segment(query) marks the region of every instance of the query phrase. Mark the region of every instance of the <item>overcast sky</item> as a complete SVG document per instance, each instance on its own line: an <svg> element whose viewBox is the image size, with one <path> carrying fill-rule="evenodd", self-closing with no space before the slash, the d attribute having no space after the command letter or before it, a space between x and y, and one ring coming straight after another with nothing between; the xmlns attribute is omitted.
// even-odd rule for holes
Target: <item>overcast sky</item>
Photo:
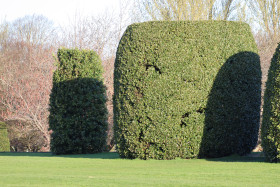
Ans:
<svg viewBox="0 0 280 187"><path fill-rule="evenodd" d="M72 18L74 17L75 13L83 14L81 15L86 16L90 16L97 15L103 13L107 10L111 12L114 11L118 12L119 8L120 0L1 0L0 13L0 22L4 20L8 21L12 21L23 16L36 14L45 16L51 20L56 24L64 25Z"/></svg>

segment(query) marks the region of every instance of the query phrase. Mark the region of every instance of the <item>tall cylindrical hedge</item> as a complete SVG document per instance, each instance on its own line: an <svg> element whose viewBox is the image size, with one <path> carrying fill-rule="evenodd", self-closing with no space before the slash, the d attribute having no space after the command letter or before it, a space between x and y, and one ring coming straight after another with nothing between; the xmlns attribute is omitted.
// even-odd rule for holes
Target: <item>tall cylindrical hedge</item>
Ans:
<svg viewBox="0 0 280 187"><path fill-rule="evenodd" d="M266 89L264 97L264 103L262 127L261 129L262 145L265 155L270 162L280 162L280 43L277 48L271 61L271 64L268 75L268 79L266 83Z"/></svg>
<svg viewBox="0 0 280 187"><path fill-rule="evenodd" d="M252 150L257 141L259 121L261 76L260 63L256 45L249 26L239 22L213 21L183 21L171 22L149 22L130 25L126 30L119 44L115 63L114 80L114 114L115 136L118 151L122 157L146 159L150 158L159 159L172 159L176 157L187 158L200 157L215 157L235 153L244 153ZM235 145L229 150L222 145ZM211 121L212 125L209 129L206 125ZM221 79L220 75L225 76L225 80ZM210 154L213 152L220 152L220 154ZM207 149L208 144L212 149ZM240 117L240 120L232 120ZM205 135L211 133L210 137Z"/></svg>
<svg viewBox="0 0 280 187"><path fill-rule="evenodd" d="M7 127L5 123L0 121L0 152L10 152L10 144L8 136Z"/></svg>
<svg viewBox="0 0 280 187"><path fill-rule="evenodd" d="M107 119L107 115L105 89L102 76L103 70L100 59L94 51L73 49L59 49L57 53L58 60L57 67L53 75L53 86L50 98L50 113L49 120L50 130L52 130L51 139L51 151L57 154L69 154L92 153L103 151L106 141Z"/></svg>
<svg viewBox="0 0 280 187"><path fill-rule="evenodd" d="M260 118L261 92L261 72L259 56L255 53L246 51L247 52L240 52L232 56L223 64L215 78L213 85L209 94L205 112L204 130L199 155L201 157L218 157L225 156L236 153L236 154L243 155L250 153L255 148L258 138Z"/></svg>

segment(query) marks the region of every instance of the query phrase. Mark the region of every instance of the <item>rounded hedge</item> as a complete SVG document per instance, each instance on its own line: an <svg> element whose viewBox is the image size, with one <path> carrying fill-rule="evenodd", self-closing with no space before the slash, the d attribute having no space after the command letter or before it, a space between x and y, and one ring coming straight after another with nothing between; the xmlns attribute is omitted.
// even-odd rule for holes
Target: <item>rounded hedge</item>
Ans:
<svg viewBox="0 0 280 187"><path fill-rule="evenodd" d="M280 44L279 44L271 61L271 65L268 74L268 79L266 83L266 88L264 97L263 118L261 131L262 143L263 150L267 158L271 162L280 162Z"/></svg>
<svg viewBox="0 0 280 187"><path fill-rule="evenodd" d="M91 153L100 152L104 150L106 142L107 116L105 89L102 77L103 70L100 59L94 51L71 49L59 49L57 53L58 59L57 68L53 75L53 86L50 98L50 111L49 122L50 130L52 130L51 139L51 150L56 154L70 154Z"/></svg>
<svg viewBox="0 0 280 187"><path fill-rule="evenodd" d="M114 80L114 115L115 137L118 152L122 157L146 159L150 158L159 159L172 159L176 157L187 158L212 156L208 149L201 149L202 144L207 147L210 142L206 139L211 139L211 144L219 146L221 140L225 145L230 141L234 141L230 144L246 145L246 152L248 147L252 148L257 139L258 120L259 116L255 111L259 111L261 75L260 64L256 45L249 26L239 22L213 21L180 21L174 22L149 22L130 25L126 30L119 44L115 63ZM228 89L233 84L241 84L234 87L239 95L248 85L256 95L241 94L239 99L237 94L223 90L213 92L221 95L234 94L227 97L229 103L235 106L226 105L227 109L220 108L216 100L216 110L226 110L218 115L220 116L212 116L213 130L221 128L226 134L222 138L233 135L235 139L230 138L225 140L218 137L214 139L203 136L211 129L205 129L205 113L212 110L208 103L208 98L219 70L231 58L235 58L229 62L234 64L228 79L222 84L228 84L221 89ZM242 102L246 102L241 106L242 115L254 115L243 121L229 121ZM213 152L221 151L220 156L236 152L235 147L229 152L221 147L216 147ZM245 63L248 75L239 72ZM243 135L253 132L248 138ZM247 120L256 117L252 122ZM245 104L249 102L256 102L253 104ZM238 133L245 130L247 133ZM243 52L247 54L238 55ZM234 124L241 122L243 124Z"/></svg>
<svg viewBox="0 0 280 187"><path fill-rule="evenodd" d="M251 52L240 52L228 58L228 59L220 69L211 88L206 107L205 116L204 128L199 157L221 157L236 153L236 154L243 155L250 153L255 147L258 141L258 137L260 118L261 92L261 72L259 56L255 53Z"/></svg>
<svg viewBox="0 0 280 187"><path fill-rule="evenodd" d="M8 136L7 127L5 123L4 122L0 122L0 152L10 152L10 144Z"/></svg>

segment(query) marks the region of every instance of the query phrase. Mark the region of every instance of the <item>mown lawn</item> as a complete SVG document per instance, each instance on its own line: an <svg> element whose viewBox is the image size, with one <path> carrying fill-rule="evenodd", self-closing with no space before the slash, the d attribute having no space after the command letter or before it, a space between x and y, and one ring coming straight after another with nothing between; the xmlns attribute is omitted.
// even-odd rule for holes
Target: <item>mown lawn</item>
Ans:
<svg viewBox="0 0 280 187"><path fill-rule="evenodd" d="M217 159L212 159L208 160L202 159L197 159L187 160L179 159L163 161L153 160L134 160L120 159L117 153L108 153L85 155L72 155L54 156L50 153L0 153L0 186L82 186L255 186L280 186L280 164L265 163L263 158L244 157L234 156Z"/></svg>

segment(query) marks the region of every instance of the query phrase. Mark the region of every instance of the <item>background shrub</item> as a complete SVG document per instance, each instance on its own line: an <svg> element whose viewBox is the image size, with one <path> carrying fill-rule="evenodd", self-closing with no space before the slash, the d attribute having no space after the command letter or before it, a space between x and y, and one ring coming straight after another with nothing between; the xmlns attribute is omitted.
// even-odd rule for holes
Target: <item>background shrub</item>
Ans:
<svg viewBox="0 0 280 187"><path fill-rule="evenodd" d="M267 158L270 162L280 162L280 104L280 48L280 43L277 48L271 61L271 64L268 75L268 79L266 83L266 88L264 98L264 106L262 126L261 130L262 144L263 149L265 154Z"/></svg>
<svg viewBox="0 0 280 187"><path fill-rule="evenodd" d="M245 23L218 21L180 21L176 22L149 22L130 25L125 32L119 44L115 63L114 82L114 113L115 137L118 151L122 157L146 159L150 158L161 159L171 159L176 157L187 158L197 157L200 153L202 157L209 156L204 152L200 151L205 121L205 114L209 95L218 72L231 56L248 51L248 55L239 63L239 57L232 61L237 67L246 64L248 59L248 67L252 68L248 83L245 76L239 81L240 75L237 71L243 68L234 69L231 75L234 83L242 84L239 89L243 89L245 85L253 83L252 89L258 89L256 85L260 85L261 74L256 45L249 26ZM231 125L227 131L237 137L236 133L246 124L236 124L224 121L230 120L235 110L228 113L224 112L222 117L216 117L215 125L218 129L220 124L226 123ZM253 135L247 140L246 137L239 137L233 141L242 141L244 146L248 140L250 149L257 138L256 130L259 124L256 118L246 128L246 132L252 131ZM249 102L247 94L240 95L240 100L235 93L234 97L228 97L230 103L236 106L227 105L226 111L238 109L239 100ZM241 105L248 108L242 112L255 110L259 111L259 104L256 99L251 99L258 104ZM254 92L260 100L260 89ZM228 90L219 90L222 96ZM233 82L227 82L229 88ZM219 141L219 136L215 142Z"/></svg>
<svg viewBox="0 0 280 187"><path fill-rule="evenodd" d="M8 136L7 128L5 123L0 121L0 152L10 152L10 144Z"/></svg>
<svg viewBox="0 0 280 187"><path fill-rule="evenodd" d="M57 68L53 76L53 85L52 92L50 96L50 115L49 119L50 129L53 131L51 135L51 150L57 154L68 154L91 153L99 152L103 151L106 141L107 119L107 110L105 105L106 101L105 92L106 90L103 84L102 74L103 70L101 64L101 60L95 52L86 50L81 50L59 49L57 54L58 60Z"/></svg>
<svg viewBox="0 0 280 187"><path fill-rule="evenodd" d="M27 121L15 120L8 120L10 121L6 121L9 138L10 142L10 150L13 152L38 152L44 146L46 146L46 141L45 141L43 133L39 130L33 127L35 126L31 123Z"/></svg>

